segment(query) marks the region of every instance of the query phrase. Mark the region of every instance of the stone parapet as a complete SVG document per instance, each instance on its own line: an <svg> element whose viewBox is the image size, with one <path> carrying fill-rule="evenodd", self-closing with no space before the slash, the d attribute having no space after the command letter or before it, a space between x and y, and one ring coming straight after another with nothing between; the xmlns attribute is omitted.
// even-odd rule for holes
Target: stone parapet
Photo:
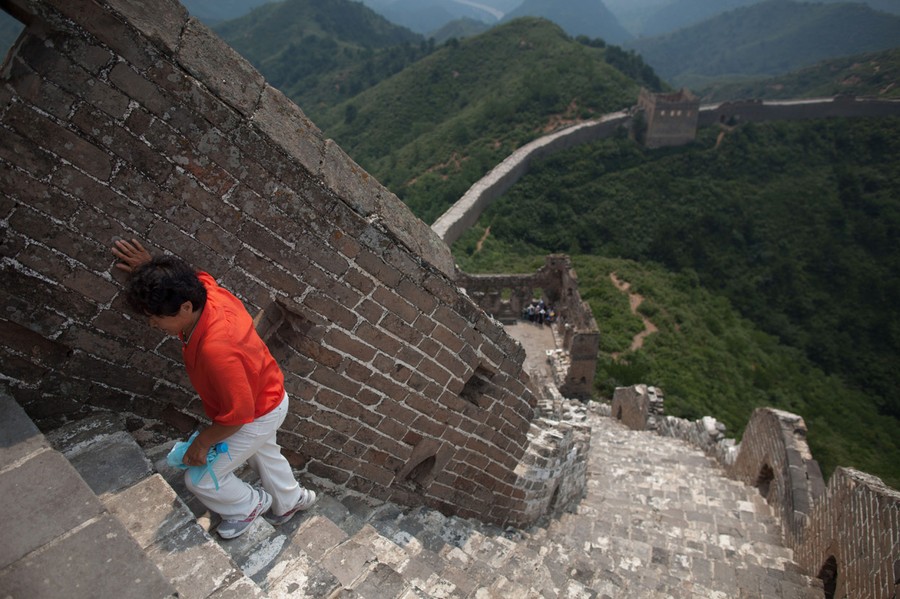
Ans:
<svg viewBox="0 0 900 599"><path fill-rule="evenodd" d="M894 100L860 97L836 96L838 97L813 98L798 100L745 100L702 105L699 114L698 126L702 127L719 124L730 125L738 125L742 123L787 120L800 120L830 118L854 118L900 116L900 100Z"/></svg>
<svg viewBox="0 0 900 599"><path fill-rule="evenodd" d="M659 418L663 413L663 392L655 387L641 384L628 387L620 387L615 389L611 410L612 416L633 430L656 430Z"/></svg>
<svg viewBox="0 0 900 599"><path fill-rule="evenodd" d="M708 455L715 457L719 463L728 466L734 463L737 455L737 446L734 439L725 437L725 425L711 417L707 416L695 421L669 416L658 417L656 430L660 435L684 440L701 449Z"/></svg>
<svg viewBox="0 0 900 599"><path fill-rule="evenodd" d="M760 489L761 494L779 511L785 534L792 538L792 546L801 541L803 533L808 523L812 503L820 496L824 487L822 475L817 462L813 459L806 440L807 432L805 423L800 416L771 408L760 408L755 410L745 429L737 458L731 468L732 476Z"/></svg>
<svg viewBox="0 0 900 599"><path fill-rule="evenodd" d="M809 515L809 523L802 542L794 546L796 560L810 572L824 581L826 592L835 597L871 597L875 599L894 599L900 591L900 492L887 486L878 478L852 469L839 467L835 470L823 494L814 504Z"/></svg>

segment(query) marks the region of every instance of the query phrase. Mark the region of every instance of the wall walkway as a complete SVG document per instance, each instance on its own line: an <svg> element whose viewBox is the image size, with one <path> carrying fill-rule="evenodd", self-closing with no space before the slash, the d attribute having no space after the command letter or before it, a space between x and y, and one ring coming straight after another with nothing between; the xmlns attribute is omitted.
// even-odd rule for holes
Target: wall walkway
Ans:
<svg viewBox="0 0 900 599"><path fill-rule="evenodd" d="M303 483L322 492L318 504L277 529L260 519L240 538L225 542L209 534L217 521L184 489L182 472L166 467L165 456L172 442L154 446L150 427L133 432L146 445L143 450L123 429L123 421L135 415L99 415L54 431L51 442L75 463L79 473L101 499L92 498L122 530L123 539L141 548L153 575L172 586L166 589L143 588L140 598L171 597L173 588L181 597L223 599L357 597L363 599L546 597L666 598L671 599L789 597L796 599L821 599L822 583L800 573L791 551L782 545L780 524L756 489L727 478L715 462L683 441L630 430L603 414L603 405L564 402L556 416L567 426L591 430L590 452L584 465L590 480L578 507L528 528L515 530L443 514L426 507L412 509L351 491L319 477L303 475ZM57 594L37 592L13 593L15 598L42 599L53 597L129 597L122 573L109 577L113 591ZM153 467L128 468L124 461L103 460L112 449ZM97 553L81 553L78 561L85 569L106 561ZM49 524L49 520L36 515L26 523L36 531ZM40 582L46 573L31 571L30 583ZM9 428L9 420L1 420L0 437Z"/></svg>
<svg viewBox="0 0 900 599"><path fill-rule="evenodd" d="M467 230L475 223L482 212L521 178L526 172L531 161L575 146L609 136L616 130L630 122L630 117L625 111L606 115L599 119L588 121L542 137L519 148L481 179L470 187L460 199L435 221L431 228L449 247Z"/></svg>
<svg viewBox="0 0 900 599"><path fill-rule="evenodd" d="M717 460L732 478L757 488L780 523L785 545L793 550L797 561L805 572L822 580L827 597L863 597L875 599L894 599L900 591L900 492L885 486L879 478L851 469L838 468L826 485L806 442L806 424L800 416L771 408L760 408L754 411L739 444L724 436L724 427L709 416L695 422L664 415L662 393L651 387L637 385L616 390L610 413L627 426L635 430L653 429L663 436L683 439Z"/></svg>

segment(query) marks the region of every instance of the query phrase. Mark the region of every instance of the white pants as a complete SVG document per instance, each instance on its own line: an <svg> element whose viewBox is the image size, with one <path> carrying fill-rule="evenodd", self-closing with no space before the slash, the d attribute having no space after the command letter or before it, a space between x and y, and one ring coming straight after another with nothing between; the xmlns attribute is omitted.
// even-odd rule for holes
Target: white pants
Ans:
<svg viewBox="0 0 900 599"><path fill-rule="evenodd" d="M273 498L272 511L275 515L280 515L292 509L300 499L301 488L295 478L289 463L282 454L276 440L276 433L286 417L289 402L286 392L282 402L272 411L241 427L236 433L225 439L232 460L226 454L220 455L213 465L219 486L218 491L211 476L205 475L196 485L191 479L188 471L184 472L187 487L210 510L217 513L225 520L240 520L248 517L258 504L259 498L253 487L232 473L246 462L260 477L263 486Z"/></svg>

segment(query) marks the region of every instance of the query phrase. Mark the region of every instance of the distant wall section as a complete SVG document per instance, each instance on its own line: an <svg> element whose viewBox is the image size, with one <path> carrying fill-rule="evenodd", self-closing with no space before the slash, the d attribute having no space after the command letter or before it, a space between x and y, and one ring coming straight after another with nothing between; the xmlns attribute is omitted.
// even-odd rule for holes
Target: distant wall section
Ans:
<svg viewBox="0 0 900 599"><path fill-rule="evenodd" d="M647 148L653 148L688 143L696 138L696 128L721 124L733 125L748 122L844 117L875 117L900 116L900 101L845 97L776 101L753 100L703 105L686 90L673 94L654 94L642 89L637 107L644 112ZM518 149L468 189L460 199L435 221L431 229L451 247L467 229L473 226L486 208L502 195L527 173L531 161L578 145L609 137L621 127L631 130L636 121L631 111L611 113L535 140Z"/></svg>
<svg viewBox="0 0 900 599"><path fill-rule="evenodd" d="M802 120L828 118L854 118L900 116L900 100L884 100L843 96L830 98L821 98L794 100L770 101L753 100L729 102L701 106L698 122L698 126L703 127L719 124L736 125L747 122L757 122L787 120Z"/></svg>
<svg viewBox="0 0 900 599"><path fill-rule="evenodd" d="M435 221L431 229L450 247L463 233L475 224L483 211L495 200L501 196L526 173L531 161L585 143L608 137L620 128L630 126L630 115L624 111L605 115L599 119L588 121L542 137L523 146L515 151L486 175L470 187L460 199Z"/></svg>

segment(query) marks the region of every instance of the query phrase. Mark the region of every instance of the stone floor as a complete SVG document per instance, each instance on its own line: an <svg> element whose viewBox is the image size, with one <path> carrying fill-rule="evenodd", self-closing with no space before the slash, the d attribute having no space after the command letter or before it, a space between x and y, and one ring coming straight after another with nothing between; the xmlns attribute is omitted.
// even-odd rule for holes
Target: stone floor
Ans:
<svg viewBox="0 0 900 599"><path fill-rule="evenodd" d="M554 335L550 325L539 325L521 319L517 323L503 326L508 334L519 342L526 349L526 359L523 367L528 372L538 372L546 378L551 379L551 370L547 360L546 351L555 348Z"/></svg>

